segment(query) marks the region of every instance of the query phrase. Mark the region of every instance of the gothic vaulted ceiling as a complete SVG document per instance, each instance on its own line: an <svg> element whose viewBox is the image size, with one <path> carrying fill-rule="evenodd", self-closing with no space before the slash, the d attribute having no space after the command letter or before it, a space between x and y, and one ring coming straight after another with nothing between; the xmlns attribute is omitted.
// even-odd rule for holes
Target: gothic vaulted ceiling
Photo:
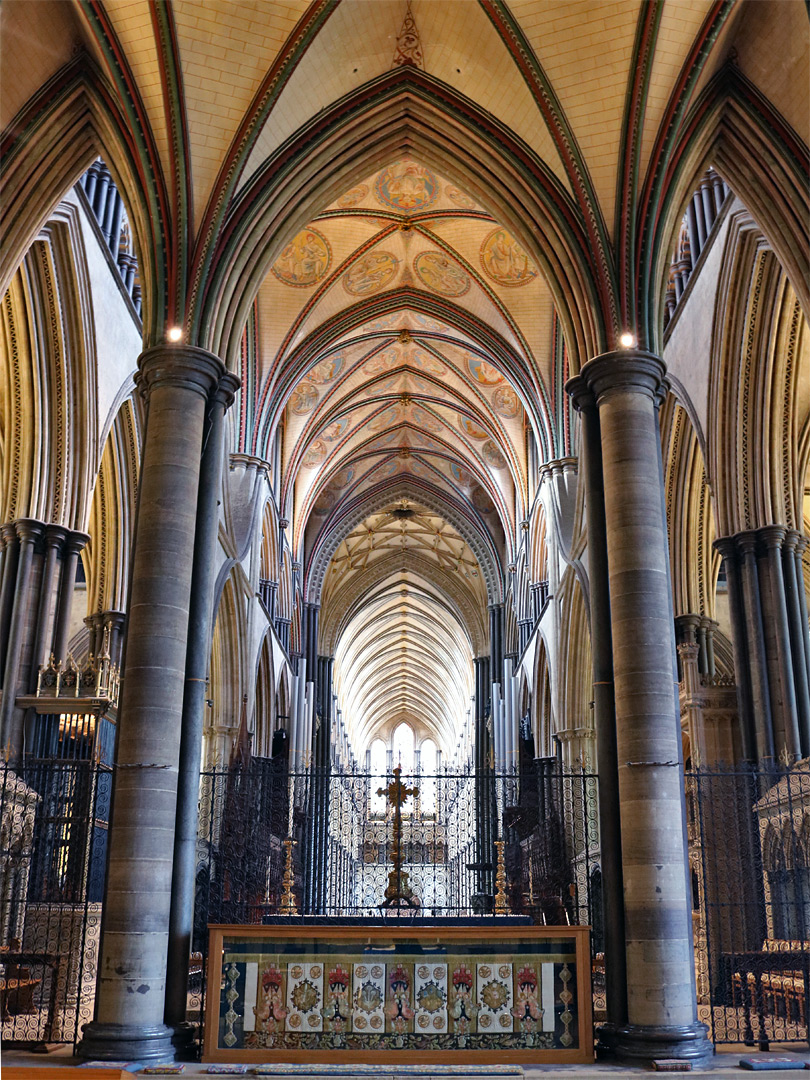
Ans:
<svg viewBox="0 0 810 1080"><path fill-rule="evenodd" d="M678 221L683 207L660 207L661 177L719 69L731 55L738 73L775 102L796 132L808 130L806 87L798 77L807 13L801 0L620 0L288 0L179 0L157 5L146 0L6 0L2 32L10 56L17 39L25 64L4 64L0 92L3 131L22 130L27 100L43 109L82 48L97 67L96 92L121 119L127 166L141 177L144 203L128 207L141 250L145 339L154 344L174 321L184 326L188 342L215 349L243 372L234 449L280 463L279 505L310 602L321 602L322 645L338 656L338 682L364 736L406 714L448 744L470 688L458 672L487 647L487 605L502 599L504 574L531 506L530 464L571 454L570 416L563 389L569 368L612 345L624 325L656 348L655 309L639 290L663 268L661 221ZM419 655L441 656L442 677L421 687ZM403 637L414 660L403 666ZM36 34L26 25L36 7Z"/></svg>

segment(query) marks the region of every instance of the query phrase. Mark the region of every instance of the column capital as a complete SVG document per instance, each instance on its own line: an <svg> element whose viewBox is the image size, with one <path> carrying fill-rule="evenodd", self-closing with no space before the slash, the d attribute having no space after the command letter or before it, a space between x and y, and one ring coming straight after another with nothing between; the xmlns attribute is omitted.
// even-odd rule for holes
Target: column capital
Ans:
<svg viewBox="0 0 810 1080"><path fill-rule="evenodd" d="M786 527L782 525L773 524L762 527L757 530L758 539L763 547L767 549L772 548L780 548L785 539L787 531Z"/></svg>
<svg viewBox="0 0 810 1080"><path fill-rule="evenodd" d="M7 522L0 526L0 533L7 545L16 540L17 538L17 533L14 521L10 522Z"/></svg>
<svg viewBox="0 0 810 1080"><path fill-rule="evenodd" d="M213 393L213 402L219 404L223 405L226 411L232 405L236 394L241 386L241 380L238 375L227 370L220 379Z"/></svg>
<svg viewBox="0 0 810 1080"><path fill-rule="evenodd" d="M656 403L665 385L666 366L663 360L654 354L638 349L621 349L601 354L588 361L582 368L580 375L587 383L598 403L606 394L622 390L645 393Z"/></svg>
<svg viewBox="0 0 810 1080"><path fill-rule="evenodd" d="M61 548L69 536L69 530L62 526L55 524L46 524L44 531L44 543L46 548L48 547Z"/></svg>
<svg viewBox="0 0 810 1080"><path fill-rule="evenodd" d="M580 412L596 408L596 399L587 379L581 373L569 379L565 385L565 389L571 398L575 409Z"/></svg>
<svg viewBox="0 0 810 1080"><path fill-rule="evenodd" d="M69 554L79 554L90 540L90 536L85 533L77 531L69 532L65 540L65 551Z"/></svg>
<svg viewBox="0 0 810 1080"><path fill-rule="evenodd" d="M786 532L783 543L783 547L791 552L795 552L798 548L799 542L802 535L798 530L792 529L788 529Z"/></svg>
<svg viewBox="0 0 810 1080"><path fill-rule="evenodd" d="M25 541L33 543L36 543L43 534L44 523L35 519L25 518L20 518L14 523L17 536L21 542Z"/></svg>
<svg viewBox="0 0 810 1080"><path fill-rule="evenodd" d="M227 373L222 360L214 354L200 348L184 344L163 343L147 350L139 356L136 383L147 399L156 387L169 385L195 392L206 398L217 388Z"/></svg>
<svg viewBox="0 0 810 1080"><path fill-rule="evenodd" d="M716 538L713 542L714 549L720 554L723 559L732 559L736 557L738 553L735 537L730 536Z"/></svg>

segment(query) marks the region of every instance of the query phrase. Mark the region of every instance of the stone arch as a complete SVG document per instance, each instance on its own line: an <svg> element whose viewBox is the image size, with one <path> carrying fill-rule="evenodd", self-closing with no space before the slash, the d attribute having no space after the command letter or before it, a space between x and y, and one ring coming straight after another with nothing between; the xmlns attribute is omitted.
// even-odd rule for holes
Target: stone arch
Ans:
<svg viewBox="0 0 810 1080"><path fill-rule="evenodd" d="M455 91L416 68L397 68L322 111L314 130L307 129L285 144L282 171L279 153L267 161L238 194L207 265L214 268L209 280L195 284L190 328L193 341L235 363L243 326L260 283L288 238L343 190L400 152L403 146L467 188L519 237L548 278L569 346L572 374L582 361L603 350L614 329L608 331L598 298L599 282L610 293L603 269L591 256L583 228L572 210L570 195L530 148Z"/></svg>
<svg viewBox="0 0 810 1080"><path fill-rule="evenodd" d="M385 484L362 495L344 511L340 521L329 520L320 530L309 559L306 575L306 597L310 603L319 603L325 574L332 557L340 544L358 524L371 514L379 512L387 506L401 498L415 499L447 520L466 541L479 563L486 586L489 604L500 603L502 599L502 578L498 558L491 541L446 495L427 485L416 486L412 481L404 482L398 479L392 484Z"/></svg>
<svg viewBox="0 0 810 1080"><path fill-rule="evenodd" d="M161 341L165 323L166 237L172 234L165 224L166 194L156 178L161 172L135 160L138 151L133 149L130 123L117 111L95 64L85 53L65 65L30 101L4 139L2 177L4 195L0 216L0 229L4 237L0 259L0 291L4 292L33 242L60 202L99 154L103 157L124 200L133 232L142 286L144 340Z"/></svg>
<svg viewBox="0 0 810 1080"><path fill-rule="evenodd" d="M661 353L665 302L670 256L686 206L702 175L711 164L752 215L787 274L806 317L810 319L810 189L807 182L808 166L807 148L768 101L731 61L706 87L683 126L683 132L670 155L667 187L659 204L651 198L648 207L649 222L640 258L643 276L649 267L650 282L638 288L647 289L646 306L641 308L639 336L653 352ZM661 179L651 176L650 184Z"/></svg>
<svg viewBox="0 0 810 1080"><path fill-rule="evenodd" d="M408 570L415 575L422 577L437 588L469 634L474 655L483 655L488 649L488 632L485 615L471 593L462 582L456 581L433 562L419 555L408 555ZM341 592L341 612L335 612L322 608L319 626L319 652L323 655L332 656L342 632L370 592L402 568L401 556L393 554L374 563L370 569L355 578L346 589Z"/></svg>
<svg viewBox="0 0 810 1080"><path fill-rule="evenodd" d="M709 474L715 478L718 534L722 536L776 522L800 529L804 475L799 446L809 418L802 415L798 400L799 370L810 362L810 337L797 295L769 245L746 210L732 216L721 272L719 296L713 327L708 413L718 421L707 434ZM746 463L755 459L764 466L752 471Z"/></svg>

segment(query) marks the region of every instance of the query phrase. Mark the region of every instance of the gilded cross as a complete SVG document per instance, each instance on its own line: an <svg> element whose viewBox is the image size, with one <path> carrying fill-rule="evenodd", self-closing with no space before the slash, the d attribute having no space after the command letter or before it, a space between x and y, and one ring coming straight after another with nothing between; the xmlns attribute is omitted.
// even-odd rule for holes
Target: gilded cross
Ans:
<svg viewBox="0 0 810 1080"><path fill-rule="evenodd" d="M378 796L385 797L394 810L394 816L392 832L392 852L391 859L393 868L389 875L388 882L382 907L419 907L419 901L408 884L408 873L402 869L403 860L402 843L402 806L408 797L416 797L420 793L417 787L408 787L402 783L401 766L394 768L394 778L388 786L379 788L377 792Z"/></svg>

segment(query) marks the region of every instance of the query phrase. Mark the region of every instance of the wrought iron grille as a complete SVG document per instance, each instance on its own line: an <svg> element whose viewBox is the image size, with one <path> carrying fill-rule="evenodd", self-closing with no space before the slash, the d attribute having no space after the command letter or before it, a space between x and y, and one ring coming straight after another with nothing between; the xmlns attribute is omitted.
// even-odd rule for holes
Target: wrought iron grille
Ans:
<svg viewBox="0 0 810 1080"><path fill-rule="evenodd" d="M112 777L110 766L91 759L34 758L18 769L4 762L0 767L0 1011L4 1043L76 1042L93 1013Z"/></svg>
<svg viewBox="0 0 810 1080"><path fill-rule="evenodd" d="M700 769L686 773L686 785L698 1000L701 1018L709 1025L714 1043L766 1044L807 1040L810 972L810 763L802 762L793 767Z"/></svg>
<svg viewBox="0 0 810 1080"><path fill-rule="evenodd" d="M563 772L555 758L524 763L519 772L416 773L400 777L404 789L419 789L400 806L401 875L393 885L405 885L419 906L385 905L395 859L395 806L380 792L390 784L394 775L311 769L305 773L287 773L284 755L202 773L201 781L196 902L188 1020L199 1025L204 1008L204 976L209 923L245 924L294 918L319 920L442 919L493 921L506 916L521 916L539 924L594 924L597 1018L604 1009L601 957L601 880L599 876L596 777L583 771ZM482 817L489 817L490 829L482 829ZM285 894L285 874L293 892Z"/></svg>

